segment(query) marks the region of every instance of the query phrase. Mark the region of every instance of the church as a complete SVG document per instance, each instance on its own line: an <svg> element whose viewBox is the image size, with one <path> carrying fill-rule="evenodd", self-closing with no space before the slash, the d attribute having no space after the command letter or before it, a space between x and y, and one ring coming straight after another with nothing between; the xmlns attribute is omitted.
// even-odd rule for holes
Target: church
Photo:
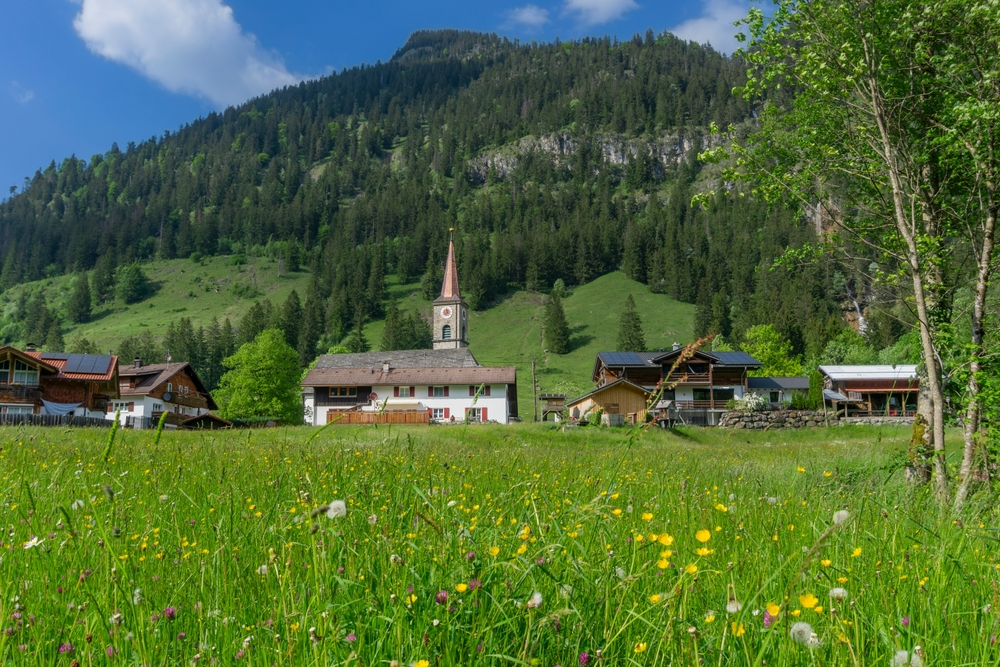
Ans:
<svg viewBox="0 0 1000 667"><path fill-rule="evenodd" d="M449 243L441 294L433 303L433 349L321 355L302 381L305 419L311 425L341 424L481 423L485 422L508 423L517 416L516 372L514 367L491 367L480 365L469 349L468 306L461 297L453 238Z"/></svg>

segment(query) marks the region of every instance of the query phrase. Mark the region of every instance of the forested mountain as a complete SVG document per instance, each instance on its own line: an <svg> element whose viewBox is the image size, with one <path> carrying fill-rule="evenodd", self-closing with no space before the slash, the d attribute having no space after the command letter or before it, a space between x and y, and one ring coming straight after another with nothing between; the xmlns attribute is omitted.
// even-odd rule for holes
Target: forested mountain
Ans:
<svg viewBox="0 0 1000 667"><path fill-rule="evenodd" d="M463 295L479 310L514 288L547 291L558 278L573 286L620 268L655 291L698 305L698 330L737 339L752 324L773 323L800 352L816 354L843 326L833 279L826 265L771 270L774 257L812 237L811 226L790 211L770 209L747 198L722 197L695 208L691 198L708 178L695 158L712 121L723 127L748 121L754 111L731 91L744 82L745 65L707 48L651 32L622 43L604 38L552 44L522 44L492 35L439 30L414 34L389 62L362 66L266 95L151 139L84 160L72 157L39 172L0 207L0 289L50 275L91 270L106 283L117 269L150 259L222 254L279 255L292 269L301 265L313 271L313 283L304 297L302 328L312 330L307 347L338 343L359 322L385 314L385 274L397 274L403 282L423 280L427 293L437 291L449 228L456 228Z"/></svg>

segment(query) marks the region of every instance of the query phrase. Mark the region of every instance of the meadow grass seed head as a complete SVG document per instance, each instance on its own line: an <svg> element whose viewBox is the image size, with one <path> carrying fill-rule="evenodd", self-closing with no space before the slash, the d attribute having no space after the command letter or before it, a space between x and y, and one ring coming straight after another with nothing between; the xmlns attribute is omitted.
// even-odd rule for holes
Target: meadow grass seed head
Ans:
<svg viewBox="0 0 1000 667"><path fill-rule="evenodd" d="M811 639L815 634L811 625L805 622L797 622L790 628L790 636L795 642L801 645L807 645Z"/></svg>
<svg viewBox="0 0 1000 667"><path fill-rule="evenodd" d="M833 523L836 525L842 525L846 523L850 518L850 512L847 510L839 510L833 513Z"/></svg>
<svg viewBox="0 0 1000 667"><path fill-rule="evenodd" d="M335 519L345 517L347 512L346 503L341 500L334 500L327 506L326 515L329 519Z"/></svg>

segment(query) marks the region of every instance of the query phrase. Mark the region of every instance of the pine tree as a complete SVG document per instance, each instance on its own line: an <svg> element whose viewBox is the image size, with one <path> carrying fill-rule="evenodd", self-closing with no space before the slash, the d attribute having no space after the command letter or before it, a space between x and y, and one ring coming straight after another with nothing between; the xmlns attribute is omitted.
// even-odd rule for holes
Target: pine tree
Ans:
<svg viewBox="0 0 1000 667"><path fill-rule="evenodd" d="M138 262L134 262L119 268L116 276L115 289L117 298L127 304L136 303L145 298L148 287L148 280Z"/></svg>
<svg viewBox="0 0 1000 667"><path fill-rule="evenodd" d="M403 319L395 300L390 300L386 310L386 317L380 343L380 351L389 351L405 349L402 345L402 333Z"/></svg>
<svg viewBox="0 0 1000 667"><path fill-rule="evenodd" d="M635 352L643 352L647 349L640 316L637 310L633 296L629 294L626 301L625 308L620 317L617 345L618 351Z"/></svg>
<svg viewBox="0 0 1000 667"><path fill-rule="evenodd" d="M319 342L323 334L323 298L318 285L314 283L310 288L306 301L303 314L303 319L296 347L299 355L300 366L305 368L315 359Z"/></svg>
<svg viewBox="0 0 1000 667"><path fill-rule="evenodd" d="M274 321L274 308L270 301L266 299L264 300L255 302L240 321L237 345L240 346L253 341L255 337L265 330L271 327Z"/></svg>
<svg viewBox="0 0 1000 667"><path fill-rule="evenodd" d="M570 350L569 340L570 334L561 299L557 293L551 293L546 306L544 324L544 336L546 348L549 352L557 354L567 354Z"/></svg>
<svg viewBox="0 0 1000 667"><path fill-rule="evenodd" d="M63 351L65 347L65 343L62 333L61 321L57 318L53 318L49 327L44 344L44 350L52 352Z"/></svg>
<svg viewBox="0 0 1000 667"><path fill-rule="evenodd" d="M300 299L296 290L293 289L286 300L281 309L280 320L281 328L285 335L286 342L294 348L297 348L302 324L303 311Z"/></svg>
<svg viewBox="0 0 1000 667"><path fill-rule="evenodd" d="M84 323L89 321L92 311L92 301L89 280L86 272L82 272L77 279L75 286L67 307L67 314L70 321L74 323Z"/></svg>
<svg viewBox="0 0 1000 667"><path fill-rule="evenodd" d="M406 316L403 329L405 331L406 349L428 349L432 347L433 341L433 337L431 327L428 321L415 312L411 312Z"/></svg>
<svg viewBox="0 0 1000 667"><path fill-rule="evenodd" d="M344 344L351 353L364 353L370 350L369 344L364 334L364 316L359 312L353 329Z"/></svg>

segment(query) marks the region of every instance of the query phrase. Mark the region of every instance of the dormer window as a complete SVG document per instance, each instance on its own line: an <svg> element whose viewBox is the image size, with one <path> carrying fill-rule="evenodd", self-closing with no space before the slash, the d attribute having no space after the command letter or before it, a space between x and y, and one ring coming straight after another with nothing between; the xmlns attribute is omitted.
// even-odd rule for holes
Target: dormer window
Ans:
<svg viewBox="0 0 1000 667"><path fill-rule="evenodd" d="M38 386L39 376L39 372L37 367L31 366L19 360L15 360L13 379L14 383L31 386Z"/></svg>
<svg viewBox="0 0 1000 667"><path fill-rule="evenodd" d="M450 325L444 325L442 331L442 339L446 340L450 340L452 337L452 330Z"/></svg>

